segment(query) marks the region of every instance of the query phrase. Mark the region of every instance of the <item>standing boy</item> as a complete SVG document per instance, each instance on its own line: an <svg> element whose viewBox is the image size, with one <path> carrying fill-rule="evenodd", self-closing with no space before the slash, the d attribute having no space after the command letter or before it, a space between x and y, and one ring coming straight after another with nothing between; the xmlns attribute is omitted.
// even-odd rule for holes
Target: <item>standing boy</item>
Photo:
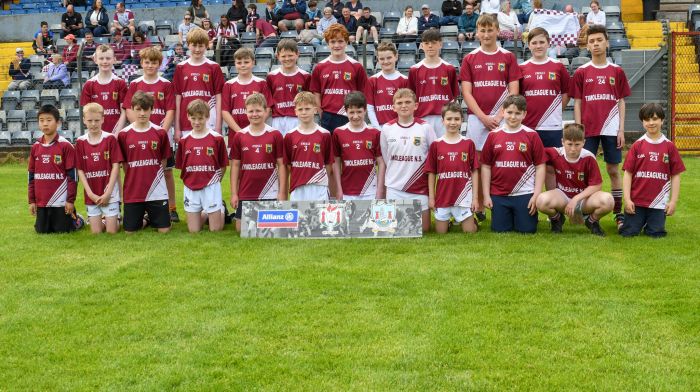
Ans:
<svg viewBox="0 0 700 392"><path fill-rule="evenodd" d="M115 75L112 71L115 61L114 50L108 45L100 45L95 52L94 59L99 69L98 74L86 81L81 92L80 105L83 106L91 102L99 103L104 108L104 120L103 129L111 133L115 133L119 131L124 127L126 120L126 114L122 106L127 90L126 82Z"/></svg>
<svg viewBox="0 0 700 392"><path fill-rule="evenodd" d="M295 115L293 102L296 95L302 91L308 91L311 74L297 67L297 61L299 57L299 51L296 41L292 39L283 39L278 43L276 54L280 67L270 72L267 77L268 90L275 98L272 107L272 127L280 132L283 136L290 130L294 128L298 125L298 120Z"/></svg>
<svg viewBox="0 0 700 392"><path fill-rule="evenodd" d="M381 42L377 48L377 58L378 62L381 67L381 71L370 77L365 90L365 95L367 98L368 117L372 126L380 130L384 124L397 118L397 114L393 109L393 96L397 90L408 87L408 78L396 70L395 65L398 58L396 46L392 43Z"/></svg>

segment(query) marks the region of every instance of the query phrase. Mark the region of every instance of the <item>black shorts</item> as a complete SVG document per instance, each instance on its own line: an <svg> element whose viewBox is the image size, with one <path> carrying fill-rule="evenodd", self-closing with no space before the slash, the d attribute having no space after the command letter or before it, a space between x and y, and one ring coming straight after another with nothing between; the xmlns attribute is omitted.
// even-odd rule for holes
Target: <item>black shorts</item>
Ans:
<svg viewBox="0 0 700 392"><path fill-rule="evenodd" d="M154 228L169 228L171 225L168 200L145 201L144 202L128 203L124 203L124 213L123 226L125 231L131 232L140 230L143 226L144 213L148 212L150 226Z"/></svg>
<svg viewBox="0 0 700 392"><path fill-rule="evenodd" d="M240 220L241 220L242 216L242 202L245 201L276 201L276 199L263 199L261 200L239 200L237 206L236 210L234 214L235 219Z"/></svg>
<svg viewBox="0 0 700 392"><path fill-rule="evenodd" d="M604 161L609 164L619 164L622 160L622 150L617 148L617 136L606 136L602 135L598 136L586 137L584 145L584 148L597 156L599 145L602 145Z"/></svg>
<svg viewBox="0 0 700 392"><path fill-rule="evenodd" d="M332 134L336 128L346 125L349 121L346 116L324 111L321 115L320 122L321 127L327 130Z"/></svg>
<svg viewBox="0 0 700 392"><path fill-rule="evenodd" d="M73 219L71 215L65 213L65 207L37 207L35 226L36 233L65 233L74 231Z"/></svg>
<svg viewBox="0 0 700 392"><path fill-rule="evenodd" d="M175 166L175 162L174 153L166 160L166 165L165 170L172 170Z"/></svg>
<svg viewBox="0 0 700 392"><path fill-rule="evenodd" d="M536 130L537 133L542 141L543 147L547 148L548 147L562 147L562 143L563 131L561 130Z"/></svg>

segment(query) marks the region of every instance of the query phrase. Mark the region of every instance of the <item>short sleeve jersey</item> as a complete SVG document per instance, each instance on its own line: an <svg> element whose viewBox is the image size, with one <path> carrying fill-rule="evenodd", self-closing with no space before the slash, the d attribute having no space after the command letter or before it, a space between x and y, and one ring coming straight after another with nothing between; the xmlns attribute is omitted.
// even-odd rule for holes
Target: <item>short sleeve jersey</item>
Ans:
<svg viewBox="0 0 700 392"><path fill-rule="evenodd" d="M225 142L222 135L209 129L205 135L201 136L191 133L184 137L180 140L176 154L176 167L181 170L180 176L185 186L192 190L199 190L211 185L221 182L224 168L228 165L228 160Z"/></svg>
<svg viewBox="0 0 700 392"><path fill-rule="evenodd" d="M173 79L175 94L182 96L178 120L182 131L190 131L192 127L187 117L187 113L186 109L188 104L197 99L201 99L208 103L210 108L214 108L216 103L216 95L221 94L225 80L220 67L217 63L207 59L201 64L195 65L189 59L176 65Z"/></svg>
<svg viewBox="0 0 700 392"><path fill-rule="evenodd" d="M309 88L311 92L321 94L321 108L323 111L335 114L346 115L343 103L344 97L352 91L363 91L367 83L367 74L361 63L349 57L340 62L334 62L329 57L317 63L313 70Z"/></svg>
<svg viewBox="0 0 700 392"><path fill-rule="evenodd" d="M430 145L436 138L435 133L431 125L417 117L411 125L403 126L396 120L392 120L383 127L380 138L381 151L386 165L385 182L386 187L405 192L417 194L428 195L428 185L427 176L424 171L425 163Z"/></svg>
<svg viewBox="0 0 700 392"><path fill-rule="evenodd" d="M545 149L547 157L547 164L553 167L555 171L556 185L557 189L561 190L567 197L572 198L582 192L589 186L602 184L602 178L595 156L587 150L583 149L578 159L574 161L568 161L563 147L554 148L550 147Z"/></svg>
<svg viewBox="0 0 700 392"><path fill-rule="evenodd" d="M103 194L109 183L111 173L113 164L123 162L123 157L115 135L103 131L99 143L93 144L89 141L88 134L84 134L77 139L75 144L77 159L77 168L83 172L86 178L92 192L98 195ZM109 203L120 202L119 186L115 185L111 193ZM85 191L84 196L86 205L95 205Z"/></svg>
<svg viewBox="0 0 700 392"><path fill-rule="evenodd" d="M117 136L127 170L124 178L123 197L125 203L133 203L168 199L168 193L163 172L162 161L171 156L171 149L167 133L161 128L151 123L147 130L136 130L133 124L121 131Z"/></svg>
<svg viewBox="0 0 700 392"><path fill-rule="evenodd" d="M427 65L424 60L414 65L409 70L408 82L409 88L415 92L418 100L418 107L414 115L419 118L431 115L440 115L443 106L457 97L459 94L457 75L454 66L442 60L438 65Z"/></svg>
<svg viewBox="0 0 700 392"><path fill-rule="evenodd" d="M503 127L489 133L485 142L481 157L481 164L491 166L491 176L490 191L492 195L501 196L516 196L534 193L536 166L546 162L546 157L542 143L536 132L526 127L522 127L517 132L506 131Z"/></svg>
<svg viewBox="0 0 700 392"><path fill-rule="evenodd" d="M299 92L308 91L311 75L307 72L299 68L293 74L285 74L280 67L270 72L267 76L268 91L274 96L274 102L272 114L273 117L295 117L294 106L294 99Z"/></svg>
<svg viewBox="0 0 700 392"><path fill-rule="evenodd" d="M284 140L284 160L285 164L291 166L290 175L290 192L301 186L312 184L328 186L328 175L325 166L333 163L334 159L332 152L331 140L331 136L330 132L318 126L317 129L311 133L302 133L298 128L294 128L285 135Z"/></svg>
<svg viewBox="0 0 700 392"><path fill-rule="evenodd" d="M521 64L522 78L520 84L520 93L526 98L528 110L522 124L530 128L538 130L562 130L562 94L568 94L570 77L567 68L561 63L550 58L541 63L537 63L531 59Z"/></svg>
<svg viewBox="0 0 700 392"><path fill-rule="evenodd" d="M29 158L28 170L33 179L29 184L29 203L35 203L39 207L60 207L65 206L66 202L74 202L77 190L77 185L74 181L69 179L67 173L76 167L76 154L73 146L67 139L57 136L50 144L43 144L44 135L32 145Z"/></svg>
<svg viewBox="0 0 700 392"><path fill-rule="evenodd" d="M630 195L636 206L657 209L665 209L670 197L671 185L671 177L685 171L685 166L677 149L673 143L664 136L657 140L653 140L646 135L644 135L634 143L628 152L623 167L623 171L631 173L632 179Z"/></svg>
<svg viewBox="0 0 700 392"><path fill-rule="evenodd" d="M253 135L248 127L244 128L234 136L229 159L240 161L240 166L238 195L241 200L253 200L276 199L279 191L279 183L278 160L284 156L284 145L283 137L280 132L267 125L261 134Z"/></svg>
<svg viewBox="0 0 700 392"><path fill-rule="evenodd" d="M173 84L166 79L160 77L154 82L147 82L143 76L134 80L130 83L122 106L125 109L131 109L133 95L138 91L145 92L154 97L154 104L152 113L150 119L151 122L162 127L167 112L171 110L174 111L176 107L174 88Z"/></svg>
<svg viewBox="0 0 700 392"><path fill-rule="evenodd" d="M227 81L224 85L222 93L222 112L229 112L235 121L241 129L246 127L250 124L246 114L245 105L245 101L248 96L256 92L263 94L269 107L273 102L267 83L265 80L253 75L251 80L247 82L243 82L237 77ZM229 144L231 143L235 132L229 132L228 140Z"/></svg>
<svg viewBox="0 0 700 392"><path fill-rule="evenodd" d="M521 71L514 54L502 48L490 53L478 48L464 57L460 69L460 81L472 83L472 96L478 97L477 102L481 111L487 115L495 115L501 107L508 94L508 83L521 79Z"/></svg>
<svg viewBox="0 0 700 392"><path fill-rule="evenodd" d="M581 120L585 128L585 137L602 136L616 136L620 126L620 119L618 105L619 100L632 94L625 74L621 67L609 63L605 66L599 67L590 62L576 70L570 88L570 94L572 98L581 100Z"/></svg>
<svg viewBox="0 0 700 392"><path fill-rule="evenodd" d="M373 106L379 124L382 125L397 118L397 114L393 109L393 96L398 89L408 87L408 78L397 71L390 75L386 75L381 71L369 78L365 91L365 95L367 99L367 104Z"/></svg>
<svg viewBox="0 0 700 392"><path fill-rule="evenodd" d="M114 129L120 118L122 105L127 92L127 86L125 81L113 75L107 83L104 84L98 81L98 75L96 75L84 83L80 99L80 105L83 106L89 103L94 102L99 104L103 107L104 113L104 117L103 130L114 133L119 130Z"/></svg>
<svg viewBox="0 0 700 392"><path fill-rule="evenodd" d="M457 143L449 142L442 137L431 144L424 170L427 173L434 173L437 180L435 199L436 207L445 208L456 206L461 207L470 207L473 199L472 172L479 168L479 164L475 145L471 139L461 138Z"/></svg>
<svg viewBox="0 0 700 392"><path fill-rule="evenodd" d="M341 185L344 194L354 196L375 196L377 188L376 158L381 157L380 138L380 131L365 124L360 131L352 130L349 124L336 129L332 135L333 155L340 160L341 168Z"/></svg>

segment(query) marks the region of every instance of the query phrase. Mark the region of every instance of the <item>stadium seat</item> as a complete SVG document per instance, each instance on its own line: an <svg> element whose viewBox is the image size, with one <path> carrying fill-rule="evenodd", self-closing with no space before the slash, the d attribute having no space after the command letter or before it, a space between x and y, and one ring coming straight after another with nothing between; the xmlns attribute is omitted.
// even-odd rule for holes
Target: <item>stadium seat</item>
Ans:
<svg viewBox="0 0 700 392"><path fill-rule="evenodd" d="M313 58L315 55L315 51L313 46L309 45L300 45L298 46L299 50L299 54L300 58L303 57L308 57Z"/></svg>
<svg viewBox="0 0 700 392"><path fill-rule="evenodd" d="M164 43L165 47L171 48L171 49L175 47L173 46L179 42L179 36L175 34L169 34L171 35L166 35L164 38Z"/></svg>
<svg viewBox="0 0 700 392"><path fill-rule="evenodd" d="M11 133L8 131L0 131L0 145L2 145L7 146L12 144Z"/></svg>
<svg viewBox="0 0 700 392"><path fill-rule="evenodd" d="M288 38L292 39L297 40L298 35L295 29L291 31L285 31L280 33L280 39Z"/></svg>
<svg viewBox="0 0 700 392"><path fill-rule="evenodd" d="M61 108L66 109L71 109L76 107L78 102L78 97L77 90L70 88L72 89L64 89L60 91L59 98Z"/></svg>
<svg viewBox="0 0 700 392"><path fill-rule="evenodd" d="M44 57L39 55L32 55L29 57L31 64L32 67L37 67L40 69L43 67L44 63Z"/></svg>
<svg viewBox="0 0 700 392"><path fill-rule="evenodd" d="M401 72L403 73L407 73L411 66L417 63L414 61L416 60L412 61L402 60L397 63L397 69Z"/></svg>
<svg viewBox="0 0 700 392"><path fill-rule="evenodd" d="M313 66L312 64L299 64L298 67L307 72L310 73L312 72Z"/></svg>
<svg viewBox="0 0 700 392"><path fill-rule="evenodd" d="M6 124L6 112L4 110L0 110L0 124Z"/></svg>
<svg viewBox="0 0 700 392"><path fill-rule="evenodd" d="M160 36L164 36L171 35L173 31L173 23L169 20L159 20L161 21L157 21L155 25L155 29L156 35Z"/></svg>
<svg viewBox="0 0 700 392"><path fill-rule="evenodd" d="M153 20L144 20L140 22L139 22L138 26L142 31L146 31L146 35L156 35L156 22Z"/></svg>
<svg viewBox="0 0 700 392"><path fill-rule="evenodd" d="M13 133L15 132L24 131L24 124L26 121L26 114L24 110L8 110L7 113L7 130Z"/></svg>
<svg viewBox="0 0 700 392"><path fill-rule="evenodd" d="M328 46L324 45L320 46L316 49L316 60L317 62L324 59L329 56L330 56L331 52Z"/></svg>
<svg viewBox="0 0 700 392"><path fill-rule="evenodd" d="M59 95L59 91L56 89L49 89L47 90L42 90L40 97L40 103L42 106L48 104L56 106L58 106Z"/></svg>
<svg viewBox="0 0 700 392"><path fill-rule="evenodd" d="M64 118L67 120L80 120L80 109L76 108L72 108L68 109L65 109L65 113Z"/></svg>
<svg viewBox="0 0 700 392"><path fill-rule="evenodd" d="M58 134L62 137L73 143L74 139L74 135L73 131L69 130L65 130L61 129L63 130L59 130Z"/></svg>
<svg viewBox="0 0 700 392"><path fill-rule="evenodd" d="M38 106L40 94L38 90L24 90L21 95L21 108L24 110L29 110L34 109Z"/></svg>
<svg viewBox="0 0 700 392"><path fill-rule="evenodd" d="M608 31L609 37L611 40L613 36L619 36L619 38L623 38L625 34L625 28L623 23L618 21L612 21L606 23L606 27Z"/></svg>
<svg viewBox="0 0 700 392"><path fill-rule="evenodd" d="M409 42L402 42L397 45L397 50L399 54L405 53L407 54L411 54L415 56L417 49L417 47L415 43Z"/></svg>
<svg viewBox="0 0 700 392"><path fill-rule="evenodd" d="M28 131L15 131L11 133L11 138L13 145L31 145L33 140L32 133Z"/></svg>
<svg viewBox="0 0 700 392"><path fill-rule="evenodd" d="M577 57L572 59L570 69L571 74L575 73L576 70L581 66L589 62L591 60L587 57Z"/></svg>
<svg viewBox="0 0 700 392"><path fill-rule="evenodd" d="M110 43L108 37L94 37L94 40L97 45L108 44Z"/></svg>
<svg viewBox="0 0 700 392"><path fill-rule="evenodd" d="M20 102L20 91L15 90L11 91L7 90L3 95L2 100L2 109L6 111L16 109Z"/></svg>
<svg viewBox="0 0 700 392"><path fill-rule="evenodd" d="M458 33L458 27L455 25L448 25L440 27L440 32L443 38L444 43L445 42L450 41L456 41Z"/></svg>
<svg viewBox="0 0 700 392"><path fill-rule="evenodd" d="M389 41L393 40L394 35L396 31L396 28L392 29L390 28L384 27L379 30L380 40L389 40Z"/></svg>
<svg viewBox="0 0 700 392"><path fill-rule="evenodd" d="M260 47L255 50L255 56L256 60L259 59L265 58L272 59L275 57L274 49L271 47Z"/></svg>
<svg viewBox="0 0 700 392"><path fill-rule="evenodd" d="M255 44L256 40L256 33L254 32L244 32L240 34L240 40L242 44L251 43Z"/></svg>
<svg viewBox="0 0 700 392"><path fill-rule="evenodd" d="M270 67L266 65L257 64L253 67L252 71L254 75L259 77L265 79L270 70Z"/></svg>
<svg viewBox="0 0 700 392"><path fill-rule="evenodd" d="M353 58L357 58L357 53L355 49L352 45L347 45L345 51L346 55L347 55Z"/></svg>
<svg viewBox="0 0 700 392"><path fill-rule="evenodd" d="M28 131L32 132L39 129L38 122L38 110L35 109L25 110L25 115L26 119L25 124L25 129Z"/></svg>
<svg viewBox="0 0 700 392"><path fill-rule="evenodd" d="M619 50L630 49L630 44L628 39L626 38L617 38L615 39L611 39L610 41L610 45L609 47L611 52Z"/></svg>
<svg viewBox="0 0 700 392"><path fill-rule="evenodd" d="M605 12L606 18L610 17L614 19L619 20L621 14L620 7L616 5L611 5L607 6L603 6L601 11Z"/></svg>
<svg viewBox="0 0 700 392"><path fill-rule="evenodd" d="M264 67L268 70L271 68L273 59L269 57L256 58L255 63L256 66Z"/></svg>
<svg viewBox="0 0 700 392"><path fill-rule="evenodd" d="M374 11L370 13L370 14L375 17L376 20L380 27L381 25L382 27L384 19L382 12Z"/></svg>
<svg viewBox="0 0 700 392"><path fill-rule="evenodd" d="M398 11L389 11L383 14L383 23L382 25L384 29L388 29L392 31L392 33L396 32L396 29L398 25L399 21L401 17L401 13Z"/></svg>
<svg viewBox="0 0 700 392"><path fill-rule="evenodd" d="M455 60L460 61L460 44L456 41L444 41L443 46L441 52L441 57L450 63L450 60ZM449 27L448 25L444 27Z"/></svg>
<svg viewBox="0 0 700 392"><path fill-rule="evenodd" d="M463 55L465 55L471 52L479 47L479 42L475 41L466 41L462 43L462 49L461 51Z"/></svg>
<svg viewBox="0 0 700 392"><path fill-rule="evenodd" d="M688 19L692 22L690 23L696 24L699 20L700 22L700 4L690 4L689 9L688 14L689 12Z"/></svg>
<svg viewBox="0 0 700 392"><path fill-rule="evenodd" d="M58 37L62 31L62 27L61 23L57 23L59 24L50 24L49 27L50 31L52 31L56 36L57 39Z"/></svg>
<svg viewBox="0 0 700 392"><path fill-rule="evenodd" d="M82 123L78 120L68 120L67 123L67 130L71 132L74 137L78 137L83 134L82 125Z"/></svg>

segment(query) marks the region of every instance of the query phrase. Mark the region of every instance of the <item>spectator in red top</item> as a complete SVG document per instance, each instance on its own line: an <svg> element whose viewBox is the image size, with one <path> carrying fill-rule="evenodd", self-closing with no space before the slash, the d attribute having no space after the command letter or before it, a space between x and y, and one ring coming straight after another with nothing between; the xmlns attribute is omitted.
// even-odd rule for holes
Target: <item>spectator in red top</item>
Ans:
<svg viewBox="0 0 700 392"><path fill-rule="evenodd" d="M133 35L136 29L135 24L135 17L134 13L130 10L125 8L125 2L119 2L116 6L116 10L114 14L112 23L111 32L113 33L118 30L122 32L123 35Z"/></svg>
<svg viewBox="0 0 700 392"><path fill-rule="evenodd" d="M139 31L136 31L133 36L133 42L129 46L128 59L123 62L126 64L140 64L140 58L139 54L140 50L148 47L152 46L150 41L148 41L143 33Z"/></svg>
<svg viewBox="0 0 700 392"><path fill-rule="evenodd" d="M69 34L64 38L68 44L63 50L63 62L66 66L69 73L75 71L77 64L77 60L79 45L77 45L76 38L73 34Z"/></svg>
<svg viewBox="0 0 700 392"><path fill-rule="evenodd" d="M271 23L263 19L259 19L256 23L256 30L259 42L259 47L275 47L278 42L276 31Z"/></svg>
<svg viewBox="0 0 700 392"><path fill-rule="evenodd" d="M217 33L209 19L203 19L202 24L202 29L206 32L207 32L209 39L208 49L213 49L214 41L216 37Z"/></svg>
<svg viewBox="0 0 700 392"><path fill-rule="evenodd" d="M112 43L110 45L114 52L115 59L116 65L121 65L123 61L127 58L129 54L126 47L125 42L122 38L122 34L121 31L115 31L112 39Z"/></svg>

